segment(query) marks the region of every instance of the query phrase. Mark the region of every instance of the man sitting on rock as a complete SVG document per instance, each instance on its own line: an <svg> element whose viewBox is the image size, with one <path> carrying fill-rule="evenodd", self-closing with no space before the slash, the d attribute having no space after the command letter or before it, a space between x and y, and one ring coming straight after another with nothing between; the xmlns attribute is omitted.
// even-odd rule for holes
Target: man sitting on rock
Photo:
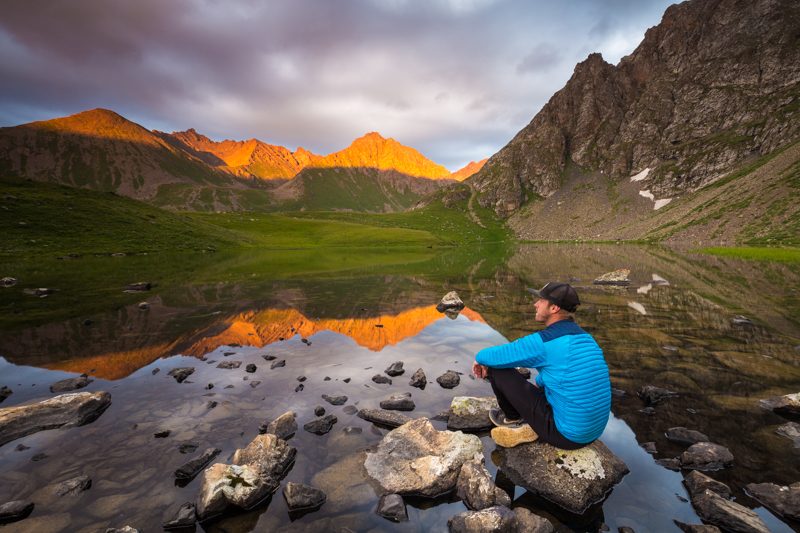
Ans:
<svg viewBox="0 0 800 533"><path fill-rule="evenodd" d="M539 291L529 289L537 298L535 305L535 320L545 324L546 328L507 344L478 351L472 370L475 377L488 379L496 396L501 410L494 409L489 415L496 426L490 434L499 446L511 447L538 439L565 450L578 449L596 440L604 430L610 413L611 391L608 368L601 349L592 336L577 325L572 316L580 302L575 289L567 283L549 282ZM533 384L517 371L516 367L535 368L539 371Z"/></svg>

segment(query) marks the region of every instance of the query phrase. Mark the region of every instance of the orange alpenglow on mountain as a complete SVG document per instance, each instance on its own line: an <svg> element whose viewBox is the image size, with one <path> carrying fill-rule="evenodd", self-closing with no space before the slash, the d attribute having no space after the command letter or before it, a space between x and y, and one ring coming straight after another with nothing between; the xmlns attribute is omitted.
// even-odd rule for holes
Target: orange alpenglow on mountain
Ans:
<svg viewBox="0 0 800 533"><path fill-rule="evenodd" d="M462 181L466 179L481 170L488 160L488 157L477 162L472 161L462 168L451 174L450 178L458 181Z"/></svg>

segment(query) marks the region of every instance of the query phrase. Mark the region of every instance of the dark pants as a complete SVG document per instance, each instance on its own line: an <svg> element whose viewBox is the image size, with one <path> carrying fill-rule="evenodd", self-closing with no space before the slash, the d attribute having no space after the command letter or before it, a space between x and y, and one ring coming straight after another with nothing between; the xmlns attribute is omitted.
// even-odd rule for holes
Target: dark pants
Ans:
<svg viewBox="0 0 800 533"><path fill-rule="evenodd" d="M552 407L547 400L543 389L539 388L529 381L515 369L504 369L488 368L488 379L497 398L499 406L509 419L521 418L530 425L537 434L540 440L561 449L572 450L588 445L573 442L562 435L555 426Z"/></svg>

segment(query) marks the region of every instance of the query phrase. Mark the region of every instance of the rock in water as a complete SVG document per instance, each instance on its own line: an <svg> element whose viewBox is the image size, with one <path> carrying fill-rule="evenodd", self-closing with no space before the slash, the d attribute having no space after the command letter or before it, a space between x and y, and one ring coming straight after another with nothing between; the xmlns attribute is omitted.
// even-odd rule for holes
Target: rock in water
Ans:
<svg viewBox="0 0 800 533"><path fill-rule="evenodd" d="M373 382L377 383L378 384L392 384L392 380L390 378L380 374L376 374L371 378Z"/></svg>
<svg viewBox="0 0 800 533"><path fill-rule="evenodd" d="M34 508L34 503L20 500L15 500L0 505L0 524L15 522L23 519L30 515Z"/></svg>
<svg viewBox="0 0 800 533"><path fill-rule="evenodd" d="M780 426L776 430L776 434L783 436L792 440L795 448L800 448L800 423L794 422L789 422Z"/></svg>
<svg viewBox="0 0 800 533"><path fill-rule="evenodd" d="M319 435L327 434L331 430L333 426L338 420L336 416L332 414L329 414L322 417L319 417L307 423L303 426L306 431Z"/></svg>
<svg viewBox="0 0 800 533"><path fill-rule="evenodd" d="M435 379L443 388L450 389L454 388L460 384L460 377L458 373L452 370L448 370L443 374Z"/></svg>
<svg viewBox="0 0 800 533"><path fill-rule="evenodd" d="M321 397L326 401L331 404L337 406L344 405L347 401L348 397L344 395L332 396L326 395L328 394L323 394Z"/></svg>
<svg viewBox="0 0 800 533"><path fill-rule="evenodd" d="M759 404L763 408L771 410L780 415L796 416L800 416L800 393L791 394L760 400Z"/></svg>
<svg viewBox="0 0 800 533"><path fill-rule="evenodd" d="M717 470L730 466L733 462L734 458L731 452L725 447L718 444L707 442L700 442L689 447L679 458L682 468L700 470L704 471Z"/></svg>
<svg viewBox="0 0 800 533"><path fill-rule="evenodd" d="M385 371L386 374L392 377L395 377L403 374L405 371L403 368L404 363L402 361L398 361L391 364Z"/></svg>
<svg viewBox="0 0 800 533"><path fill-rule="evenodd" d="M173 530L181 530L185 528L190 528L194 529L196 521L195 512L195 506L192 502L183 503L173 519L162 524L163 529L168 531Z"/></svg>
<svg viewBox="0 0 800 533"><path fill-rule="evenodd" d="M722 533L718 527L712 525L698 524L688 524L681 522L677 520L673 520L677 527L681 529L685 533Z"/></svg>
<svg viewBox="0 0 800 533"><path fill-rule="evenodd" d="M389 432L378 445L374 452L368 452L364 464L367 473L386 491L390 493L419 495L429 497L435 497L453 491L463 463L482 451L482 445L478 437L460 432L437 431L427 418L419 418L411 421Z"/></svg>
<svg viewBox="0 0 800 533"><path fill-rule="evenodd" d="M286 360L276 360L278 361L273 361L269 368L273 369L283 367L285 367L286 363Z"/></svg>
<svg viewBox="0 0 800 533"><path fill-rule="evenodd" d="M57 496L74 495L89 489L91 487L92 481L90 477L86 475L81 475L62 482L55 486L54 492Z"/></svg>
<svg viewBox="0 0 800 533"><path fill-rule="evenodd" d="M757 484L753 483L746 485L746 492L776 514L785 518L800 521L800 482L787 486L781 486L771 483L761 483Z"/></svg>
<svg viewBox="0 0 800 533"><path fill-rule="evenodd" d="M630 269L622 268L604 274L596 278L593 282L594 284L603 285L609 285L626 286L630 284L628 277L630 273Z"/></svg>
<svg viewBox="0 0 800 533"><path fill-rule="evenodd" d="M412 420L410 417L399 413L380 409L362 409L358 411L357 416L365 420L381 425L389 427L398 427Z"/></svg>
<svg viewBox="0 0 800 533"><path fill-rule="evenodd" d="M518 507L514 509L517 520L517 531L527 533L553 533L555 529L551 522L545 518L535 514L523 507Z"/></svg>
<svg viewBox="0 0 800 533"><path fill-rule="evenodd" d="M183 482L188 482L195 478L221 451L219 448L207 448L201 455L187 462L177 469L174 473L176 480Z"/></svg>
<svg viewBox="0 0 800 533"><path fill-rule="evenodd" d="M201 489L197 501L197 516L201 521L224 512L230 505L246 510L251 509L278 489L281 480L293 464L296 454L296 449L272 434L258 435L246 448L237 450L233 457L233 465L217 463L204 470Z"/></svg>
<svg viewBox="0 0 800 533"><path fill-rule="evenodd" d="M125 288L125 292L137 292L148 291L152 288L152 284L149 282L138 282L127 285Z"/></svg>
<svg viewBox="0 0 800 533"><path fill-rule="evenodd" d="M75 378L70 378L59 381L50 386L50 391L56 393L67 392L83 388L94 381L85 374L80 376Z"/></svg>
<svg viewBox="0 0 800 533"><path fill-rule="evenodd" d="M671 441L681 444L694 444L700 442L707 442L710 440L708 436L698 431L688 429L684 427L674 427L668 429L665 433L666 438Z"/></svg>
<svg viewBox="0 0 800 533"><path fill-rule="evenodd" d="M489 412L491 408L497 408L498 404L495 397L475 397L457 396L452 399L448 416L448 421L447 428L453 430L461 430L478 431L487 429L494 426L489 418Z"/></svg>
<svg viewBox="0 0 800 533"><path fill-rule="evenodd" d="M381 409L390 410L407 411L411 411L415 409L415 404L411 397L410 393L406 392L392 395L380 402Z"/></svg>
<svg viewBox="0 0 800 533"><path fill-rule="evenodd" d="M581 513L592 504L602 500L605 496L629 471L625 463L611 452L601 441L596 441L586 447L571 451L561 450L545 443L537 442L519 445L513 448L498 448L499 468L515 485L523 487L541 496L574 513Z"/></svg>
<svg viewBox="0 0 800 533"><path fill-rule="evenodd" d="M9 387L5 386L3 386L0 390L0 403L1 403L10 396L13 392Z"/></svg>
<svg viewBox="0 0 800 533"><path fill-rule="evenodd" d="M228 361L224 361L220 362L217 366L217 368L224 369L237 369L241 366L242 362L240 361L234 361L230 360Z"/></svg>
<svg viewBox="0 0 800 533"><path fill-rule="evenodd" d="M190 375L196 370L192 367L184 367L180 368L175 368L169 371L168 375L174 377L177 382L181 383Z"/></svg>
<svg viewBox="0 0 800 533"><path fill-rule="evenodd" d="M64 427L80 426L96 420L108 407L111 403L111 395L106 392L83 392L63 394L37 403L16 406L0 409L0 446L21 437L43 430Z"/></svg>
<svg viewBox="0 0 800 533"><path fill-rule="evenodd" d="M130 526L125 526L121 528L107 528L104 533L140 533L140 531Z"/></svg>
<svg viewBox="0 0 800 533"><path fill-rule="evenodd" d="M403 522L408 521L408 516L406 506L402 497L398 494L385 494L380 498L377 509L377 513L383 517L394 522Z"/></svg>
<svg viewBox="0 0 800 533"><path fill-rule="evenodd" d="M706 490L710 490L727 499L731 497L731 490L727 485L695 470L691 470L684 478L683 482L691 498Z"/></svg>
<svg viewBox="0 0 800 533"><path fill-rule="evenodd" d="M409 385L424 390L427 384L427 378L422 368L418 368L412 376L409 382Z"/></svg>
<svg viewBox="0 0 800 533"><path fill-rule="evenodd" d="M755 512L739 504L724 498L710 490L706 490L692 498L692 505L702 520L718 526L724 530L753 533L768 533L769 529Z"/></svg>
<svg viewBox="0 0 800 533"><path fill-rule="evenodd" d="M264 432L273 434L282 439L287 440L296 433L298 426L296 420L296 413L292 411L289 411L281 415L264 427Z"/></svg>
<svg viewBox="0 0 800 533"><path fill-rule="evenodd" d="M485 467L483 453L478 453L462 465L457 481L456 487L458 496L470 510L482 510L496 505L511 506L511 501L507 493L497 487Z"/></svg>
<svg viewBox="0 0 800 533"><path fill-rule="evenodd" d="M650 406L658 404L665 399L673 396L677 396L677 393L669 390L650 385L645 385L637 393L638 397L644 401L646 405Z"/></svg>
<svg viewBox="0 0 800 533"><path fill-rule="evenodd" d="M257 369L257 367L256 365L251 363L251 364L246 365L246 372L251 373L255 373Z"/></svg>
<svg viewBox="0 0 800 533"><path fill-rule="evenodd" d="M504 533L517 531L517 519L515 513L505 506L495 506L479 511L467 511L458 514L448 520L448 528L450 533Z"/></svg>
<svg viewBox="0 0 800 533"><path fill-rule="evenodd" d="M459 297L456 291L451 291L447 293L437 305L436 308L438 312L442 313L448 310L457 310L459 311L465 307L464 303Z"/></svg>
<svg viewBox="0 0 800 533"><path fill-rule="evenodd" d="M290 512L317 509L323 505L327 498L325 493L320 489L300 483L289 482L284 486L283 494Z"/></svg>

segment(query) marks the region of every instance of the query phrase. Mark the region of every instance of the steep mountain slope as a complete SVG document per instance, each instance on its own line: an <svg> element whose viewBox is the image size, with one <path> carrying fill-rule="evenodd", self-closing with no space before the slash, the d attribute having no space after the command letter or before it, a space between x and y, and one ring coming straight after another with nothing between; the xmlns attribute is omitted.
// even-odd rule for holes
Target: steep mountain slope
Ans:
<svg viewBox="0 0 800 533"><path fill-rule="evenodd" d="M472 161L462 168L456 171L451 174L450 178L458 181L462 181L470 177L480 171L484 166L488 160L488 158L477 161L479 162Z"/></svg>
<svg viewBox="0 0 800 533"><path fill-rule="evenodd" d="M649 29L639 47L616 66L606 63L599 54L593 54L576 66L573 76L526 126L470 180L481 193L480 202L504 216L512 215L529 202L554 195L570 178L573 163L583 173L596 173L596 187L616 186L635 174L642 180L637 183L657 199L671 198L692 191L717 180L755 156L768 154L800 137L800 3L793 0L692 0L668 7L659 26Z"/></svg>

